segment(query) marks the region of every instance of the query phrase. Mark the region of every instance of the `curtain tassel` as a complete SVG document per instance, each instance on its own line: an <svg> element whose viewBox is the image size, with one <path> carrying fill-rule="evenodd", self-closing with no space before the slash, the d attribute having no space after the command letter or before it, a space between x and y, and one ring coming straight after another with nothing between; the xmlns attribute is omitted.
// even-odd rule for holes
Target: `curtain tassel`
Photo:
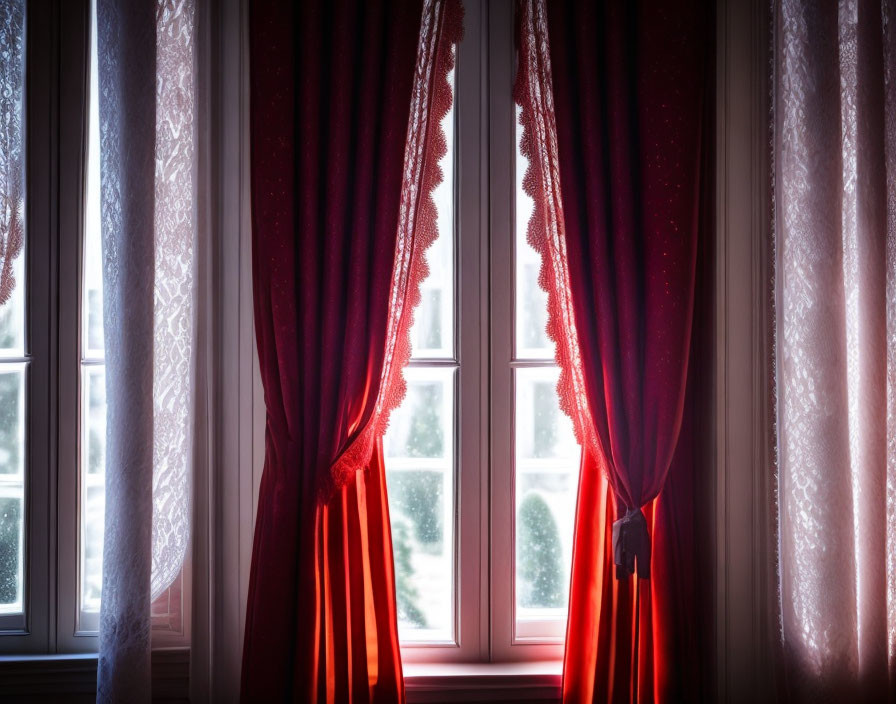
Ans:
<svg viewBox="0 0 896 704"><path fill-rule="evenodd" d="M637 574L639 579L650 579L651 544L646 519L640 508L627 508L624 517L614 522L612 526L612 533L614 560L616 567L616 579L624 579L635 573L637 559Z"/></svg>

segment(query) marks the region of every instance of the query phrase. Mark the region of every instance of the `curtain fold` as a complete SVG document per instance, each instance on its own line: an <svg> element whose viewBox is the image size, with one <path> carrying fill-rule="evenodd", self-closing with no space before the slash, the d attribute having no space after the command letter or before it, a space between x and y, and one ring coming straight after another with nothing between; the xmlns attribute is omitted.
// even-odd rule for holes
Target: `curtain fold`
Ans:
<svg viewBox="0 0 896 704"><path fill-rule="evenodd" d="M192 444L193 357L195 312L194 267L195 243L193 117L193 4L191 0L97 0L96 15L100 145L100 183L103 266L103 319L107 412L105 505L97 702L150 701L151 604L180 573L189 538L189 493Z"/></svg>
<svg viewBox="0 0 896 704"><path fill-rule="evenodd" d="M102 595L100 623L97 702L150 701L150 605L153 442L153 305L154 267L146 265L154 259L155 151L155 3L148 0L128 4L107 0L98 0L96 11L100 93L101 193L103 220L103 270L107 403L106 487Z"/></svg>
<svg viewBox="0 0 896 704"><path fill-rule="evenodd" d="M896 3L847 0L838 4L783 0L775 4L774 112L775 148L776 327L780 610L787 701L891 701L896 695L896 197Z"/></svg>
<svg viewBox="0 0 896 704"><path fill-rule="evenodd" d="M390 413L405 393L401 370L410 355L409 328L426 268L423 253L436 235L432 190L441 178L437 162L446 149L439 122L450 107L451 93L447 80L461 28L461 4L451 0L292 3L281 0L258 0L250 8L253 271L256 335L267 409L266 458L259 497L243 655L242 692L243 701L362 702L403 702L391 541L381 439Z"/></svg>
<svg viewBox="0 0 896 704"><path fill-rule="evenodd" d="M692 538L701 496L696 466L701 441L692 436L680 447L691 348L698 242L707 207L707 97L712 65L712 5L704 2L652 3L585 3L524 0L518 4L520 61L516 89L524 129L523 148L531 163L524 184L535 203L528 239L542 256L541 282L548 293L548 332L557 345L560 403L572 418L583 452L577 509L563 685L564 701L677 701L700 689L699 674L674 672L684 664L675 647L696 642L698 629L677 621L674 610L687 605L700 612L688 591L703 542ZM681 457L691 457L694 464L678 469L683 478L667 504L659 495L672 465L685 463ZM672 564L666 554L654 561L660 576L651 589L651 553L653 546L681 551L682 564Z"/></svg>

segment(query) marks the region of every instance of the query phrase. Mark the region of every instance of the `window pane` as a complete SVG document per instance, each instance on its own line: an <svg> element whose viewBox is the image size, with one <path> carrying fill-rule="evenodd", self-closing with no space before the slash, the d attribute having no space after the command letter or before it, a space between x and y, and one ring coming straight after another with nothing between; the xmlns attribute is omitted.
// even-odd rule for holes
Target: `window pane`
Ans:
<svg viewBox="0 0 896 704"><path fill-rule="evenodd" d="M554 359L554 345L546 333L547 316L547 295L538 282L541 258L527 241L528 224L533 211L533 201L523 190L523 179L529 162L518 149L523 130L519 124L520 109L517 105L517 149L515 174L516 184L515 195L516 201L515 224L515 316L515 359Z"/></svg>
<svg viewBox="0 0 896 704"><path fill-rule="evenodd" d="M438 238L427 251L426 258L430 273L421 285L421 301L415 312L414 324L411 331L412 353L415 358L454 358L454 253L455 249L454 224L454 186L455 164L454 137L455 114L453 106L443 120L442 125L447 144L447 151L439 163L444 177L442 182L433 192L438 221ZM448 78L453 87L454 71Z"/></svg>
<svg viewBox="0 0 896 704"><path fill-rule="evenodd" d="M404 370L408 385L406 396L400 407L393 412L385 442L385 452L388 457L401 458L446 458L450 450L448 441L451 437L451 405L453 370L425 369L417 367Z"/></svg>
<svg viewBox="0 0 896 704"><path fill-rule="evenodd" d="M100 603L102 580L102 566L104 513L105 509L104 478L88 475L84 479L82 491L81 588L81 612L98 613L100 609Z"/></svg>
<svg viewBox="0 0 896 704"><path fill-rule="evenodd" d="M105 386L103 365L82 367L81 454L81 533L80 538L81 612L98 612L100 605L104 516L104 501L106 425Z"/></svg>
<svg viewBox="0 0 896 704"><path fill-rule="evenodd" d="M559 372L556 366L524 368L515 369L516 414L515 418L517 465L529 466L548 463L574 466L578 471L579 451L571 421L560 408L556 388Z"/></svg>
<svg viewBox="0 0 896 704"><path fill-rule="evenodd" d="M99 113L96 18L94 5L92 12L91 61L83 258L82 269L81 333L82 361L81 372L80 447L79 560L81 629L92 630L100 607L105 499L105 473L106 418L104 358L102 269ZM85 619L84 614L93 615Z"/></svg>
<svg viewBox="0 0 896 704"><path fill-rule="evenodd" d="M82 292L82 355L87 358L102 358L104 354L103 327L102 249L101 245L100 188L99 109L96 35L94 23L92 35L88 137L87 152L87 185L85 199L85 218Z"/></svg>
<svg viewBox="0 0 896 704"><path fill-rule="evenodd" d="M88 474L103 474L105 465L106 421L106 411L104 367L100 366L85 367L82 373L83 395L82 427L85 434L82 443L83 465Z"/></svg>
<svg viewBox="0 0 896 704"><path fill-rule="evenodd" d="M25 298L24 293L25 277L24 256L21 255L14 260L12 267L13 273L16 284L8 301L0 306L0 360L4 357L24 357Z"/></svg>
<svg viewBox="0 0 896 704"><path fill-rule="evenodd" d="M517 634L524 637L562 636L562 627L558 633L557 625L565 622L580 453L570 420L560 409L556 389L559 369L552 367L519 368L514 371L515 391L515 415L516 577L515 582Z"/></svg>
<svg viewBox="0 0 896 704"><path fill-rule="evenodd" d="M25 154L23 142L25 43L25 0L8 0L0 4L0 615L22 613L24 587L23 560L24 550L25 414L25 362L2 361L26 356L25 335L26 268L25 263Z"/></svg>
<svg viewBox="0 0 896 704"><path fill-rule="evenodd" d="M413 367L405 370L409 390L403 403L393 414L385 440L386 463L401 642L452 641L454 637L454 412L455 370L451 368L431 368Z"/></svg>
<svg viewBox="0 0 896 704"><path fill-rule="evenodd" d="M22 564L21 557L23 550L23 494L21 485L15 487L0 482L0 614L21 612L22 608Z"/></svg>
<svg viewBox="0 0 896 704"><path fill-rule="evenodd" d="M25 258L23 254L26 236L24 219L25 203L25 152L23 146L23 135L25 43L25 0L6 0L0 4L0 357L24 356Z"/></svg>
<svg viewBox="0 0 896 704"><path fill-rule="evenodd" d="M20 364L0 364L0 477L14 475L21 481L24 469L24 414L25 396L24 367Z"/></svg>

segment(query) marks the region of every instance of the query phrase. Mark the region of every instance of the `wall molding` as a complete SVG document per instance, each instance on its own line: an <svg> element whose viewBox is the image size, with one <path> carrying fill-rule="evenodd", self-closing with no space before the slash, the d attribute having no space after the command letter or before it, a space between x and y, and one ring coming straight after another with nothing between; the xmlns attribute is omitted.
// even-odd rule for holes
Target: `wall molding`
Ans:
<svg viewBox="0 0 896 704"><path fill-rule="evenodd" d="M716 218L715 410L716 510L716 700L720 702L766 701L771 692L769 649L769 614L774 611L773 562L767 556L775 528L769 500L773 479L770 423L772 402L769 333L771 326L771 247L769 129L770 6L767 2L746 3L735 0L721 0L717 3Z"/></svg>
<svg viewBox="0 0 896 704"><path fill-rule="evenodd" d="M210 253L203 276L207 325L203 346L208 377L203 399L205 447L203 461L197 463L194 499L194 636L191 701L235 702L239 700L243 635L257 498L263 463L265 413L254 338L249 180L248 99L248 0L224 0L200 3L205 19L200 58L207 85L202 98L206 130L200 137L200 187L205 195L200 236L208 238Z"/></svg>

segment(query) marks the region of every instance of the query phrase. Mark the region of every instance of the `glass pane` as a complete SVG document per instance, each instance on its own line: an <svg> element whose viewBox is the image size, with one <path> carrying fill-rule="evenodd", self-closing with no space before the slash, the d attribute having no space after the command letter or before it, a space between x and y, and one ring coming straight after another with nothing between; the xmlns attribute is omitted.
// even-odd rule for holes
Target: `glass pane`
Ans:
<svg viewBox="0 0 896 704"><path fill-rule="evenodd" d="M24 370L22 365L0 365L0 477L11 475L17 476L21 482L24 466L24 413L25 393Z"/></svg>
<svg viewBox="0 0 896 704"><path fill-rule="evenodd" d="M515 585L517 622L526 621L558 622L564 619L568 596L568 588L580 453L570 419L560 409L556 389L559 370L553 367L518 368L514 370L515 390L515 416L516 576ZM527 636L557 635L553 629L539 630L527 630Z"/></svg>
<svg viewBox="0 0 896 704"><path fill-rule="evenodd" d="M439 163L445 178L433 193L438 219L438 237L426 253L429 275L421 284L421 302L415 312L414 324L411 331L412 353L415 358L454 358L454 240L455 115L453 106L443 120L442 125L447 144L447 151ZM453 87L454 81L454 71L448 79Z"/></svg>
<svg viewBox="0 0 896 704"><path fill-rule="evenodd" d="M13 275L16 283L7 302L0 306L0 360L4 357L20 357L24 355L25 301L24 291L25 277L24 257L21 253L12 263Z"/></svg>
<svg viewBox="0 0 896 704"><path fill-rule="evenodd" d="M82 491L81 576L81 612L99 612L102 580L103 529L104 523L104 479L95 475L86 475Z"/></svg>
<svg viewBox="0 0 896 704"><path fill-rule="evenodd" d="M517 105L516 142L517 146L515 176L516 183L515 246L515 359L554 359L554 344L549 338L546 331L547 317L547 295L537 282L542 259L527 241L528 224L533 210L533 201L523 190L523 179L529 162L519 149L522 130L519 121L520 107Z"/></svg>
<svg viewBox="0 0 896 704"><path fill-rule="evenodd" d="M450 459L452 452L451 442L453 426L453 369L409 367L404 370L408 384L407 393L400 407L393 412L385 439L385 453L387 457L400 458L433 458Z"/></svg>
<svg viewBox="0 0 896 704"><path fill-rule="evenodd" d="M453 641L454 589L454 368L412 368L404 370L408 381L408 392L403 403L393 414L385 440L386 463L399 619L399 631L402 642Z"/></svg>
<svg viewBox="0 0 896 704"><path fill-rule="evenodd" d="M101 228L100 207L101 194L100 185L100 157L98 83L96 32L92 32L89 116L87 154L87 179L85 201L85 226L83 260L82 342L83 356L87 358L103 358L103 309ZM93 13L94 27L95 31L95 13Z"/></svg>
<svg viewBox="0 0 896 704"><path fill-rule="evenodd" d="M0 614L22 612L22 563L21 556L23 552L23 492L21 484L16 486L0 483Z"/></svg>
<svg viewBox="0 0 896 704"><path fill-rule="evenodd" d="M537 615L555 617L556 614L544 613L551 610L565 610L567 602L576 495L577 471L573 472L558 467L544 472L520 472L517 479L517 575L516 586L518 619Z"/></svg>
<svg viewBox="0 0 896 704"><path fill-rule="evenodd" d="M515 384L516 414L515 419L517 464L537 465L549 460L553 463L557 461L573 466L578 470L579 451L571 420L560 408L556 389L559 373L557 366L545 367L521 368L515 370Z"/></svg>
<svg viewBox="0 0 896 704"><path fill-rule="evenodd" d="M81 448L84 453L83 464L88 474L103 474L105 465L106 421L106 409L104 367L100 366L85 367L82 377L82 389L84 404L82 415L83 420L82 427L86 435Z"/></svg>
<svg viewBox="0 0 896 704"><path fill-rule="evenodd" d="M98 611L100 602L103 542L106 426L105 385L104 366L82 366L81 455L82 502L80 514L81 524L80 542L81 606L82 611Z"/></svg>
<svg viewBox="0 0 896 704"><path fill-rule="evenodd" d="M23 144L24 127L25 5L25 0L6 0L0 8L0 357L24 356L25 261L25 152Z"/></svg>

